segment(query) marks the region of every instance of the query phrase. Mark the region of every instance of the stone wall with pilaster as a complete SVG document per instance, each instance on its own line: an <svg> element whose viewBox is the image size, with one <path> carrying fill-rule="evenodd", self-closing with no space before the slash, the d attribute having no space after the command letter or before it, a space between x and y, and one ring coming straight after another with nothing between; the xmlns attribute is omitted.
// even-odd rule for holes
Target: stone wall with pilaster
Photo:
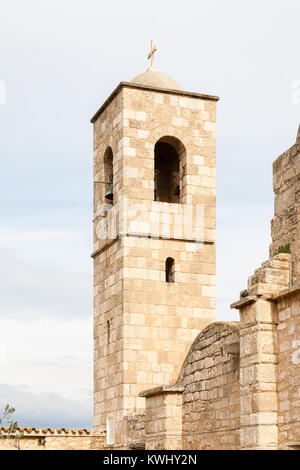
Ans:
<svg viewBox="0 0 300 470"><path fill-rule="evenodd" d="M253 303L240 309L241 362L240 387L240 395L241 449L277 449L277 415L278 409L277 376L276 318L276 311L272 301L258 300Z"/></svg>
<svg viewBox="0 0 300 470"><path fill-rule="evenodd" d="M278 443L279 449L287 449L300 448L300 287L281 293L277 302L278 318L277 335L278 333L278 438Z"/></svg>
<svg viewBox="0 0 300 470"><path fill-rule="evenodd" d="M143 392L140 395L146 398L145 430L146 438L146 450L177 450L182 449L182 397L183 387L177 386L163 386Z"/></svg>
<svg viewBox="0 0 300 470"><path fill-rule="evenodd" d="M261 264L263 265L249 278L247 290L242 292L240 300L231 306L234 308L238 308L240 312L240 397L240 441L241 449L278 449L278 443L278 312L275 298L282 290L288 288L290 281L290 254L280 254Z"/></svg>

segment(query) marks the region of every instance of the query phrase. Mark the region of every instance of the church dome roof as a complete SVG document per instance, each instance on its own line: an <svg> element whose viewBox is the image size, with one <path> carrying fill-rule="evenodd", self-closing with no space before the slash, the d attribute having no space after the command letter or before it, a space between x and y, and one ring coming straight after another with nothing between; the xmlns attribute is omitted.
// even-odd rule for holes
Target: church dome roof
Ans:
<svg viewBox="0 0 300 470"><path fill-rule="evenodd" d="M138 75L130 81L133 83L141 85L149 86L167 89L178 90L183 90L183 88L171 77L155 68L151 67L144 73Z"/></svg>

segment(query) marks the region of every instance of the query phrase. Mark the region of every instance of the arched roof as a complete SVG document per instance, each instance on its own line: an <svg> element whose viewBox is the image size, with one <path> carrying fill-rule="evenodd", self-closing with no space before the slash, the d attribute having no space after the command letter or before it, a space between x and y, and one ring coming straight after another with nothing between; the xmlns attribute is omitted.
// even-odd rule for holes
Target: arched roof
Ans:
<svg viewBox="0 0 300 470"><path fill-rule="evenodd" d="M151 68L145 72L138 75L130 81L132 83L147 86L149 86L166 89L177 90L184 90L173 78L157 69Z"/></svg>

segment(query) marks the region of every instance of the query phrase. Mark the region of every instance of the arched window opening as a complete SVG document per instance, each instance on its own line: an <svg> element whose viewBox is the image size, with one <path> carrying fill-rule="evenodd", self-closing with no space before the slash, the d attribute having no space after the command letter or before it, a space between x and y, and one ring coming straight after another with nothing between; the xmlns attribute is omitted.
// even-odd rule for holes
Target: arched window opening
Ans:
<svg viewBox="0 0 300 470"><path fill-rule="evenodd" d="M110 321L107 321L107 344L110 344Z"/></svg>
<svg viewBox="0 0 300 470"><path fill-rule="evenodd" d="M177 139L171 136L167 136L160 139L155 146L155 157L154 194L154 200L156 201L172 203L177 203L181 202L184 193L183 189L183 180L185 165L185 149L182 143Z"/></svg>
<svg viewBox="0 0 300 470"><path fill-rule="evenodd" d="M170 257L166 259L165 271L166 275L166 282L174 283L175 281L175 262L173 258Z"/></svg>
<svg viewBox="0 0 300 470"><path fill-rule="evenodd" d="M113 204L113 196L114 198L113 191L113 153L111 147L108 147L105 153L104 158L104 166L105 190L105 203L112 204Z"/></svg>

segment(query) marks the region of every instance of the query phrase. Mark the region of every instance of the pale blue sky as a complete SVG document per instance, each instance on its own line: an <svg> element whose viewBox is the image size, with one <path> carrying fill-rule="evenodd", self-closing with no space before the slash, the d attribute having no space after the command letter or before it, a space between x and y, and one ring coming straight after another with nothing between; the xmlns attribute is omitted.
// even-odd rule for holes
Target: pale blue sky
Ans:
<svg viewBox="0 0 300 470"><path fill-rule="evenodd" d="M186 90L219 95L217 123L217 297L218 319L238 319L237 313L229 310L229 305L246 285L247 278L268 256L269 233L273 207L272 182L272 160L294 143L300 119L300 103L293 103L293 83L300 79L299 50L299 27L300 5L298 0L273 1L201 0L144 2L140 1L46 0L0 0L0 83L6 83L6 104L0 104L0 153L1 159L0 190L1 194L0 247L1 266L0 311L0 405L8 401L18 409L17 417L22 425L51 426L92 426L92 263L89 256L92 251L92 128L89 119L120 81L128 81L148 67L147 60L150 38L158 43L156 65L177 80Z"/></svg>

